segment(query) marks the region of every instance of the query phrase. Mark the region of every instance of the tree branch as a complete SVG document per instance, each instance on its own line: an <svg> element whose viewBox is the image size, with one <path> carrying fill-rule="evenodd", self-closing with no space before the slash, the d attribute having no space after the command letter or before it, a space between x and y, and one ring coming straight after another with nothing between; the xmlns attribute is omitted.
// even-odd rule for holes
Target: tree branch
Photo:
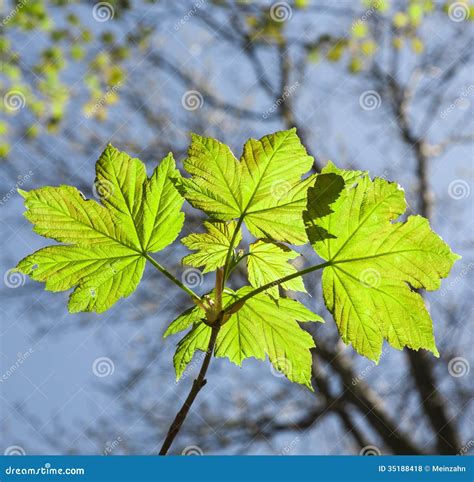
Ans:
<svg viewBox="0 0 474 482"><path fill-rule="evenodd" d="M458 452L460 447L459 434L456 426L449 414L446 402L440 390L435 376L433 361L422 351L406 350L407 355L417 390L426 416L430 423L437 440L437 451L441 454L452 454ZM400 129L402 141L412 150L416 161L416 172L418 187L418 209L421 215L430 219L432 212L432 197L429 184L429 158L426 152L426 133L431 124L429 116L422 122L419 135L415 134L413 126L408 115L409 102L403 102L404 97L404 90L400 83L393 77L385 75L385 81L388 85L395 121ZM459 63L453 62L443 75L446 81L452 78ZM440 99L435 96L428 111L435 115L439 107ZM383 72L375 72L379 79L383 79ZM409 97L413 98L413 94Z"/></svg>
<svg viewBox="0 0 474 482"><path fill-rule="evenodd" d="M356 375L353 371L351 361L341 352L336 353L319 339L317 353L322 358L340 375L343 386L343 393L339 396L359 409L361 413L365 416L368 422L385 443L395 454L414 455L423 454L423 450L406 434L402 431L396 422L384 408L379 397L372 389L368 383L361 379L355 384L353 382Z"/></svg>
<svg viewBox="0 0 474 482"><path fill-rule="evenodd" d="M223 111L238 118L243 118L258 121L269 121L274 120L274 116L272 115L264 119L260 113L231 104L219 99L206 88L202 85L197 87L205 102L212 107ZM194 76L183 71L173 63L154 51L154 52L148 55L147 60L154 66L171 73L181 80L188 87L196 87L196 79Z"/></svg>
<svg viewBox="0 0 474 482"><path fill-rule="evenodd" d="M207 381L205 378L214 349L220 326L220 320L217 320L216 324L212 327L211 335L205 357L198 376L194 381L190 391L184 403L176 416L169 429L166 437L160 450L159 455L166 455L186 418L187 415L193 403L201 389L203 388Z"/></svg>
<svg viewBox="0 0 474 482"><path fill-rule="evenodd" d="M278 44L278 51L280 62L280 99L281 101L279 111L288 129L295 126L302 143L306 148L309 151L306 132L304 128L299 123L294 114L293 103L285 90L290 88L290 78L292 67L287 41L283 40ZM321 170L321 166L319 161L315 155L310 152L309 153L313 156L313 171L317 172Z"/></svg>

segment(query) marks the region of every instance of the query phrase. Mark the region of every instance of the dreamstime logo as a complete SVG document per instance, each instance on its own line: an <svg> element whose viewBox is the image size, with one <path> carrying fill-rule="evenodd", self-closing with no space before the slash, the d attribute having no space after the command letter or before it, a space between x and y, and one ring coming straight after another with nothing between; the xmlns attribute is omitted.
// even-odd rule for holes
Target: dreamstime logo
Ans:
<svg viewBox="0 0 474 482"><path fill-rule="evenodd" d="M470 195L470 188L467 182L463 180L458 179L451 182L448 187L448 192L449 196L453 199L458 200L466 198Z"/></svg>
<svg viewBox="0 0 474 482"><path fill-rule="evenodd" d="M356 29L358 25L365 22L376 12L379 7L383 5L383 0L376 0L370 3L373 5L368 9L365 12L357 21L353 23L352 28L354 30Z"/></svg>
<svg viewBox="0 0 474 482"><path fill-rule="evenodd" d="M449 6L448 11L448 15L450 19L455 22L461 22L466 20L469 18L470 14L469 6L462 2L455 2Z"/></svg>
<svg viewBox="0 0 474 482"><path fill-rule="evenodd" d="M262 118L267 119L270 115L277 111L278 108L284 103L286 99L293 95L299 86L300 85L297 80L295 83L289 86L284 86L282 94L272 105L268 110L263 113Z"/></svg>
<svg viewBox="0 0 474 482"><path fill-rule="evenodd" d="M189 268L184 271L182 275L181 280L188 288L195 288L201 286L203 282L203 277L202 272L195 268Z"/></svg>
<svg viewBox="0 0 474 482"><path fill-rule="evenodd" d="M381 276L379 271L372 268L368 268L364 270L360 273L359 281L366 287L369 288L376 288L380 286L381 280Z"/></svg>
<svg viewBox="0 0 474 482"><path fill-rule="evenodd" d="M300 441L300 439L299 437L295 437L291 442L285 445L281 451L281 455L287 455L293 451L296 446Z"/></svg>
<svg viewBox="0 0 474 482"><path fill-rule="evenodd" d="M119 435L116 439L111 442L109 441L106 442L105 445L103 452L103 455L110 455L120 444L123 440Z"/></svg>
<svg viewBox="0 0 474 482"><path fill-rule="evenodd" d="M94 360L92 367L92 370L95 376L101 378L109 376L113 374L115 369L114 363L110 358L106 357L99 357Z"/></svg>
<svg viewBox="0 0 474 482"><path fill-rule="evenodd" d="M100 98L92 108L88 109L84 116L89 119L97 113L100 109L104 107L110 98L110 97L115 96L122 86L121 81L111 87L108 87L105 93Z"/></svg>
<svg viewBox="0 0 474 482"><path fill-rule="evenodd" d="M17 90L10 90L4 95L3 100L5 108L10 111L14 112L24 108L26 104L26 100L24 95L21 91Z"/></svg>
<svg viewBox="0 0 474 482"><path fill-rule="evenodd" d="M30 170L26 175L18 175L17 177L18 181L11 188L0 200L0 206L4 204L10 200L17 192L19 188L23 186L33 175L33 171Z"/></svg>
<svg viewBox="0 0 474 482"><path fill-rule="evenodd" d="M25 275L19 272L14 269L8 269L4 274L4 283L8 288L12 288L12 289L20 287L24 285L26 279Z"/></svg>
<svg viewBox="0 0 474 482"><path fill-rule="evenodd" d="M203 451L202 450L199 446L194 445L186 447L182 452L182 455L191 456L201 456L203 455Z"/></svg>
<svg viewBox="0 0 474 482"><path fill-rule="evenodd" d="M454 357L449 361L448 366L448 371L450 375L456 378L462 377L466 375L470 372L470 366L469 361L462 357Z"/></svg>
<svg viewBox="0 0 474 482"><path fill-rule="evenodd" d="M463 455L467 454L474 445L474 441L473 440L469 440L468 442L463 445L460 449L458 453L458 455Z"/></svg>
<svg viewBox="0 0 474 482"><path fill-rule="evenodd" d="M2 20L3 25L7 25L19 12L28 2L30 0L19 0L21 1L17 2L16 7Z"/></svg>
<svg viewBox="0 0 474 482"><path fill-rule="evenodd" d="M291 378L292 369L292 365L290 361L285 357L278 357L272 362L271 367L271 371L274 376L278 378L288 376L286 377Z"/></svg>
<svg viewBox="0 0 474 482"><path fill-rule="evenodd" d="M456 109L466 109L470 104L469 96L470 98L474 92L474 84L470 84L469 86L463 89L458 97L452 101L450 105L440 113L440 118L445 119L450 113Z"/></svg>
<svg viewBox="0 0 474 482"><path fill-rule="evenodd" d="M359 455L366 456L378 456L382 455L380 450L377 446L371 445L367 445L360 450Z"/></svg>
<svg viewBox="0 0 474 482"><path fill-rule="evenodd" d="M354 377L352 379L352 385L355 386L365 378L369 375L369 373L377 366L374 364L370 364L372 365L369 365L360 372ZM388 351L384 348L380 357L379 360L380 361L383 359Z"/></svg>
<svg viewBox="0 0 474 482"><path fill-rule="evenodd" d="M370 111L374 110L380 107L381 103L381 98L380 94L376 91L372 90L369 90L362 93L359 98L359 104L363 110Z"/></svg>
<svg viewBox="0 0 474 482"><path fill-rule="evenodd" d="M113 183L107 180L101 179L95 181L93 185L93 195L97 200L106 199L111 196L114 192L114 187Z"/></svg>
<svg viewBox="0 0 474 482"><path fill-rule="evenodd" d="M192 362L188 364L186 368L179 379L175 381L176 386L178 384L188 377L192 375L194 371L198 369L201 365L207 353L203 352L198 352L200 353L195 356L194 355Z"/></svg>
<svg viewBox="0 0 474 482"><path fill-rule="evenodd" d="M199 109L203 106L204 102L203 96L199 91L195 90L189 90L184 93L181 99L181 103L184 108L189 111L193 111Z"/></svg>
<svg viewBox="0 0 474 482"><path fill-rule="evenodd" d="M100 2L95 4L92 10L92 15L95 20L99 22L105 22L112 19L114 16L115 12L113 7L110 3L106 2Z"/></svg>
<svg viewBox="0 0 474 482"><path fill-rule="evenodd" d="M206 2L206 0L198 0L193 6L179 21L175 23L174 28L177 31L195 15L198 11L198 10L202 8Z"/></svg>
<svg viewBox="0 0 474 482"><path fill-rule="evenodd" d="M461 271L455 278L451 280L447 286L441 290L441 294L440 292L441 297L443 297L449 292L455 288L466 276L474 267L474 263L472 262L465 266L463 267Z"/></svg>
<svg viewBox="0 0 474 482"><path fill-rule="evenodd" d="M33 348L29 348L29 350L22 352L17 352L17 358L13 364L4 372L0 378L0 383L6 382L30 357L33 352Z"/></svg>
<svg viewBox="0 0 474 482"><path fill-rule="evenodd" d="M289 4L285 2L277 2L271 6L270 11L270 16L274 22L284 22L290 20L292 16L292 10Z"/></svg>
<svg viewBox="0 0 474 482"><path fill-rule="evenodd" d="M24 448L18 445L14 445L7 447L4 452L5 457L6 456L25 456L26 452Z"/></svg>
<svg viewBox="0 0 474 482"><path fill-rule="evenodd" d="M289 182L285 181L276 181L272 184L271 189L271 194L275 199L279 200L283 198L287 195L289 190L291 189L291 185Z"/></svg>

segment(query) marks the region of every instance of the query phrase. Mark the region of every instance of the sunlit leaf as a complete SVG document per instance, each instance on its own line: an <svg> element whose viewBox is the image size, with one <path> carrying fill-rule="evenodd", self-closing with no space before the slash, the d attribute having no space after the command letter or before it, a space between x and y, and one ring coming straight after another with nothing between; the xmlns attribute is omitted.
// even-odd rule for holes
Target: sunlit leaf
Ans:
<svg viewBox="0 0 474 482"><path fill-rule="evenodd" d="M281 244L262 241L258 241L250 245L249 252L247 259L248 278L252 286L257 287L261 286L296 272L296 268L288 262L300 256L298 253ZM283 289L304 292L306 291L301 277L297 277L282 284ZM278 285L268 289L267 293L277 299L279 295Z"/></svg>
<svg viewBox="0 0 474 482"><path fill-rule="evenodd" d="M182 199L174 187L171 178L177 175L172 156L168 156L155 171L151 178L147 179L144 165L140 160L134 159L109 144L97 163L94 192L103 204L87 199L75 188L70 186L45 187L27 192L19 191L25 199L26 216L34 225L34 231L41 235L68 244L46 247L28 256L18 264L17 269L35 280L45 282L47 290L62 291L75 288L69 299L69 311L105 311L121 298L130 295L136 288L142 276L146 260L144 254L162 249L173 241L181 229L184 215L180 211Z"/></svg>
<svg viewBox="0 0 474 482"><path fill-rule="evenodd" d="M181 240L183 244L192 250L196 250L198 252L185 256L182 263L197 267L203 267L203 273L216 270L218 268L224 266L228 251L230 247L232 236L236 227L236 223L232 222L228 223L224 222L205 222L204 225L208 233L191 234ZM235 239L237 245L241 239L240 230Z"/></svg>
<svg viewBox="0 0 474 482"><path fill-rule="evenodd" d="M195 207L203 210L213 218L224 221L243 218L250 232L258 237L270 237L276 240L302 244L307 241L301 217L305 205L306 191L310 183L308 179L302 181L302 177L312 167L313 160L299 140L295 128L266 136L258 140L250 139L245 145L241 161L237 161L227 146L214 140L193 135L188 158L183 165L193 178L184 179L179 183L187 200Z"/></svg>
<svg viewBox="0 0 474 482"><path fill-rule="evenodd" d="M305 215L310 240L316 252L331 264L324 269L322 282L324 299L327 307L334 317L344 342L352 344L359 353L375 361L379 360L384 338L395 348L402 349L405 345L416 350L422 348L438 354L433 333L432 321L421 297L414 289L424 288L432 291L440 287L440 279L447 276L454 262L459 256L453 254L447 244L430 229L429 222L420 216L409 216L406 222L393 222L405 211L406 205L403 190L396 184L377 178L372 181L367 175L355 174L332 167L332 173L318 175L314 189L310 189L308 195L309 207ZM330 193L329 202L325 195L317 196L317 187L326 183L326 191ZM342 178L357 179L355 183L346 181L346 187L342 183Z"/></svg>
<svg viewBox="0 0 474 482"><path fill-rule="evenodd" d="M234 314L224 323L217 336L215 356L226 358L240 366L244 360L251 357L262 360L267 356L276 370L284 374L291 381L305 385L311 389L311 373L312 359L310 349L315 347L314 341L311 335L301 328L297 322L323 321L321 317L313 313L300 303L288 298L280 298L277 302L263 293L248 300L238 312ZM179 342L174 360L177 378L181 376L196 350L205 351L208 345L212 328L199 319L199 309L186 312L186 319L180 317L181 321L168 331L174 332L183 329L184 325L193 323L193 327L185 337ZM228 290L224 298L225 306L247 294L251 288L246 286L235 293Z"/></svg>

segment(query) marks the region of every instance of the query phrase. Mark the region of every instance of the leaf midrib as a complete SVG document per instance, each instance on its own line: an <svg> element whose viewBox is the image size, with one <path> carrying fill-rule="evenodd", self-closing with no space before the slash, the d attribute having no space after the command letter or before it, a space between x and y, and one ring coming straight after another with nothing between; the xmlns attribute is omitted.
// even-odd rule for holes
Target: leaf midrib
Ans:
<svg viewBox="0 0 474 482"><path fill-rule="evenodd" d="M112 166L113 173L121 196L124 203L127 208L128 214L129 216L135 231L136 237L140 245L141 250L143 250L142 240L139 234L137 225L135 224L135 220L133 215L131 211L131 207L129 205L122 189L122 185L119 178L117 173L115 163L110 158L109 161ZM133 177L132 182L136 188L137 180L137 174L134 169L130 169L132 177ZM141 211L140 210L143 199L140 199L140 204L137 208L137 212ZM148 181L148 177L142 186L142 197L145 185ZM114 206L119 212L126 215L127 214ZM134 191L134 202L136 197L136 191ZM124 180L127 180L126 176Z"/></svg>
<svg viewBox="0 0 474 482"><path fill-rule="evenodd" d="M219 162L217 162L217 158L213 155L214 162L218 169L224 181L224 182L232 196L236 204L235 206L231 206L229 207L236 208L240 211L241 207L241 204L237 198L227 179L227 178L221 169L221 166ZM212 154L212 152L206 145L201 142L200 142L203 147L208 153ZM232 153L230 151L230 156L231 154L233 161L234 159L234 164L238 164L238 160L234 157ZM224 155L227 159L227 153L224 153ZM221 149L219 145L219 147L219 152Z"/></svg>
<svg viewBox="0 0 474 482"><path fill-rule="evenodd" d="M115 243L141 255L143 254L141 250L124 243L118 239L117 239L106 233L98 230L92 225L88 224L83 221L73 217L69 212L61 210L58 207L52 206L46 202L43 202L44 205L51 209L55 210L60 213L71 219L75 222L81 225L86 227L92 231L98 233L98 234L115 242ZM100 204L90 199L87 199L83 202L88 202L95 203L103 209L108 209ZM86 212L82 206L81 206L88 218L90 218L89 213ZM121 229L111 221L113 226L117 229L117 228ZM87 248L88 246L81 246L73 243L78 246ZM94 243L88 245L93 248Z"/></svg>
<svg viewBox="0 0 474 482"><path fill-rule="evenodd" d="M334 273L338 280L341 286L346 294L346 299L349 300L350 304L352 308L356 314L363 331L366 340L371 352L372 360L378 360L379 356L378 357L374 351L374 348L367 333L366 328L367 328L362 319L356 307L353 302L351 297L341 277L338 273L339 269L342 272L347 274L345 271L339 268L335 268ZM350 340L350 336L348 334L348 322L346 325L345 336L347 340ZM357 349L352 341L351 342L356 350ZM383 338L383 336L379 329L380 334ZM353 276L349 276L353 278Z"/></svg>
<svg viewBox="0 0 474 482"><path fill-rule="evenodd" d="M406 249L400 250L381 253L376 254L358 258L354 258L337 260L334 259L330 260L331 265L336 265L344 263L362 261L381 257L386 256L401 254L409 252L423 252L430 253L433 251L429 249L416 248L412 249Z"/></svg>
<svg viewBox="0 0 474 482"><path fill-rule="evenodd" d="M270 165L272 160L276 154L278 150L286 140L287 140L291 133L287 132L285 137L281 141L278 146L273 149L273 152L269 158L264 168L262 175L260 176L256 186L245 208L241 214L242 219L248 212L248 210L253 200L268 169ZM260 140L255 142L261 142ZM247 170L250 172L250 169Z"/></svg>

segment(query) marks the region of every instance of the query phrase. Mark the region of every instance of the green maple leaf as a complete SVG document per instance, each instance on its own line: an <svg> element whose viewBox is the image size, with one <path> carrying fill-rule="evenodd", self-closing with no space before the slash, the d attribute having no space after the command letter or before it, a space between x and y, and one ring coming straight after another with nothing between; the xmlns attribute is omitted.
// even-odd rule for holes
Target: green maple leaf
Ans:
<svg viewBox="0 0 474 482"><path fill-rule="evenodd" d="M229 251L233 233L236 228L236 222L216 222L204 222L204 226L207 228L207 233L198 234L194 233L182 239L181 242L191 250L197 250L197 252L186 256L182 260L184 264L197 267L204 266L203 273L216 270L218 268L224 266L228 251ZM235 238L235 243L238 244L241 239L240 229Z"/></svg>
<svg viewBox="0 0 474 482"><path fill-rule="evenodd" d="M180 179L179 184L185 197L193 206L202 210L217 220L224 221L242 218L253 235L296 244L304 244L307 239L301 215L306 205L306 191L314 179L310 178L302 181L302 177L313 165L313 158L307 154L296 133L296 128L267 135L259 140L251 139L245 144L242 159L238 161L227 146L213 139L193 135L188 157L184 163L184 167L193 177L186 179Z"/></svg>
<svg viewBox="0 0 474 482"><path fill-rule="evenodd" d="M366 173L342 171L332 165L318 176L314 187L308 190L308 206L305 216L309 239L318 254L331 264L323 270L322 284L325 303L337 323L343 341L351 344L361 354L375 361L379 361L384 338L398 350L406 346L416 350L423 348L438 355L433 332L432 321L421 296L411 288L433 290L440 288L440 279L447 276L454 262L459 256L453 253L445 242L430 229L428 220L420 216L409 216L405 222L393 222L407 209L403 190L396 184L377 178L372 181Z"/></svg>
<svg viewBox="0 0 474 482"><path fill-rule="evenodd" d="M296 272L296 268L288 262L300 256L300 254L281 244L260 240L250 245L247 261L248 277L250 284L256 288ZM295 291L306 292L302 278L298 277L281 284L282 288ZM278 286L274 286L265 291L276 299L279 295Z"/></svg>
<svg viewBox="0 0 474 482"><path fill-rule="evenodd" d="M352 170L343 170L338 168L332 161L328 161L327 165L322 169L321 173L327 174L332 173L339 176L343 178L346 188L351 188L357 181L361 177L368 175L368 171Z"/></svg>
<svg viewBox="0 0 474 482"><path fill-rule="evenodd" d="M147 176L145 166L139 159L131 157L124 152L119 151L111 145L108 145L96 163L96 179L94 183L96 195L114 217L114 222L121 227L121 232L129 237L132 246L140 246L140 238L137 221L143 198L143 191Z"/></svg>
<svg viewBox="0 0 474 482"><path fill-rule="evenodd" d="M310 349L315 347L314 341L311 335L300 327L297 322L316 321L323 321L321 317L313 313L300 303L289 298L280 298L276 301L263 292L247 300L241 309L231 316L222 326L217 336L215 351L215 357L225 357L240 366L243 360L252 357L263 361L267 355L274 368L287 376L290 381L306 385L311 390L311 369L312 361ZM189 309L170 324L164 336L179 332L192 325L191 329L178 344L174 359L177 378L180 378L197 350L206 351L208 346L212 329L204 321L204 312L200 307ZM224 307L246 295L253 288L244 287L235 292L226 289L223 299Z"/></svg>
<svg viewBox="0 0 474 482"><path fill-rule="evenodd" d="M193 327L178 344L173 360L176 372L176 380L179 380L183 374L187 366L192 359L196 351L200 351L205 352L208 347L211 335L211 328L203 322L198 322Z"/></svg>
<svg viewBox="0 0 474 482"><path fill-rule="evenodd" d="M87 311L103 312L112 306L118 299L130 295L136 288L142 276L146 260L145 253L159 251L171 243L178 235L184 221L184 214L180 211L183 200L173 185L178 174L172 156L168 155L155 170L148 180L143 163L108 145L96 165L96 178L95 187L102 204L92 200L86 200L76 188L70 186L46 187L26 192L20 191L25 200L26 211L25 215L34 225L34 231L41 235L67 244L46 247L26 257L18 264L17 269L35 280L46 282L46 289L52 291L62 291L75 288L70 297L68 306L70 312Z"/></svg>
<svg viewBox="0 0 474 482"><path fill-rule="evenodd" d="M184 168L194 177L190 179L182 178L179 183L183 188L187 200L194 206L210 214L216 219L225 221L238 217L241 211L242 201L240 190L241 174L241 166L230 150L228 146L212 138L205 138L192 133L187 159L183 163Z"/></svg>
<svg viewBox="0 0 474 482"><path fill-rule="evenodd" d="M174 157L170 152L154 170L152 175L145 184L143 200L138 218L140 238L144 251L153 253L160 251L172 243L178 236L184 223L184 213L180 211L184 200L173 184L180 178L180 174L175 165Z"/></svg>
<svg viewBox="0 0 474 482"><path fill-rule="evenodd" d="M204 310L198 306L193 306L185 311L174 320L171 322L163 335L163 339L167 337L185 330L194 323L202 321L206 319Z"/></svg>

